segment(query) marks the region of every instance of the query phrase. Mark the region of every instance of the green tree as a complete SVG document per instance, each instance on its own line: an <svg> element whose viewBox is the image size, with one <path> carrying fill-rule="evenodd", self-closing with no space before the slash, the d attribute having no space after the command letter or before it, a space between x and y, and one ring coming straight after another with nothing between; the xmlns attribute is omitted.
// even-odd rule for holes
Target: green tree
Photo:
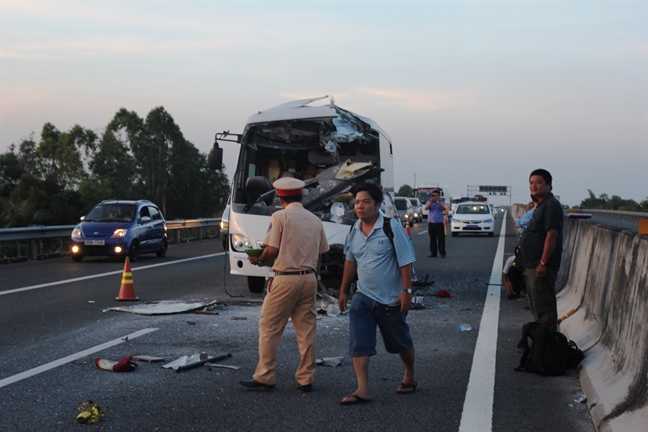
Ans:
<svg viewBox="0 0 648 432"><path fill-rule="evenodd" d="M414 192L411 186L404 184L399 189L396 195L399 196L408 197L412 197L414 196Z"/></svg>
<svg viewBox="0 0 648 432"><path fill-rule="evenodd" d="M580 208L587 209L601 209L605 208L605 200L602 198L603 196L608 197L605 194L601 195L601 198L596 198L595 194L590 190L588 190L589 197L581 202Z"/></svg>
<svg viewBox="0 0 648 432"><path fill-rule="evenodd" d="M81 181L87 177L87 173L84 167L94 151L97 135L93 131L85 129L78 125L73 126L68 132L60 132L55 126L48 122L43 127L41 134L41 140L36 151L40 157L40 168L42 177L61 186L62 190L71 190L76 189Z"/></svg>
<svg viewBox="0 0 648 432"><path fill-rule="evenodd" d="M0 155L0 197L8 198L11 192L17 185L20 179L25 172L25 169L23 168L17 155L13 151L14 149L12 145L9 152Z"/></svg>
<svg viewBox="0 0 648 432"><path fill-rule="evenodd" d="M169 113L162 107L157 107L148 114L144 125L145 133L145 139L136 141L131 149L138 165L138 172L142 179L141 183L144 193L159 205L164 214L166 214L167 195L169 191L170 170L169 169L171 152L174 146L183 146L185 141L180 130Z"/></svg>
<svg viewBox="0 0 648 432"><path fill-rule="evenodd" d="M92 205L104 199L138 199L136 187L138 179L135 160L130 150L130 143L143 138L143 123L137 115L122 108L115 115L104 131L93 158L89 164L92 175L79 185L79 191L87 205Z"/></svg>

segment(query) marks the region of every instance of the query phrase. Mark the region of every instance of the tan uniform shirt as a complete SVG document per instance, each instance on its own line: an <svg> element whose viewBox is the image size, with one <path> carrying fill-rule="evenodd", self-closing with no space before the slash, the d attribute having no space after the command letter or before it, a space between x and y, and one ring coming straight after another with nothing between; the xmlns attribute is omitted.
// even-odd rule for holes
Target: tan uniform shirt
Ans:
<svg viewBox="0 0 648 432"><path fill-rule="evenodd" d="M292 271L311 270L318 271L317 265L319 255L329 250L329 246L324 231L322 223L315 215L303 208L302 203L296 202L288 205L285 209L272 214L270 224L264 240L264 245L279 249L279 253L273 265L273 271L287 272Z"/></svg>

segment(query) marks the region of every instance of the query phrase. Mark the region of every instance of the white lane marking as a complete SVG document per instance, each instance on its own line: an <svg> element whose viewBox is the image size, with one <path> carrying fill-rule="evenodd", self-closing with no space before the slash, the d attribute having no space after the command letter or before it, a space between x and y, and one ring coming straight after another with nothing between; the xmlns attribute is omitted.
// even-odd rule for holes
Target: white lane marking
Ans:
<svg viewBox="0 0 648 432"><path fill-rule="evenodd" d="M503 220L497 249L491 275L474 354L470 377L465 398L459 432L492 431L492 423L496 356L497 346L501 275L503 266L504 244L506 229L506 212Z"/></svg>
<svg viewBox="0 0 648 432"><path fill-rule="evenodd" d="M65 280L54 282L19 288L9 290L0 292L0 296L47 287L75 282L123 273L123 270L118 270L99 274ZM162 266L176 264L189 261L224 255L225 251L220 253L212 254L202 256L155 264L134 268L132 268L132 272Z"/></svg>
<svg viewBox="0 0 648 432"><path fill-rule="evenodd" d="M113 340L76 353L40 366L31 369L13 376L0 380L0 388L41 373L70 362L113 346L123 343L127 340L131 340L138 337L158 330L158 328L147 328Z"/></svg>
<svg viewBox="0 0 648 432"><path fill-rule="evenodd" d="M426 233L428 232L426 228L425 230L421 231L422 232L417 233L417 235L421 235Z"/></svg>

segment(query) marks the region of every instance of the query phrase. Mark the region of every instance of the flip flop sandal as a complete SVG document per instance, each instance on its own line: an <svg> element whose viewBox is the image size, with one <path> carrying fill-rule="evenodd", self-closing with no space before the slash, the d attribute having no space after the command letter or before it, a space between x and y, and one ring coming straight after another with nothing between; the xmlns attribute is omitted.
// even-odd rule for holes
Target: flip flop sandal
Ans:
<svg viewBox="0 0 648 432"><path fill-rule="evenodd" d="M371 399L367 399L357 395L352 394L344 397L347 398L352 398L351 400L343 401L339 402L340 405L351 405L368 403L372 401Z"/></svg>
<svg viewBox="0 0 648 432"><path fill-rule="evenodd" d="M415 392L417 386L417 382L410 383L406 383L402 382L396 392L399 394L410 394Z"/></svg>

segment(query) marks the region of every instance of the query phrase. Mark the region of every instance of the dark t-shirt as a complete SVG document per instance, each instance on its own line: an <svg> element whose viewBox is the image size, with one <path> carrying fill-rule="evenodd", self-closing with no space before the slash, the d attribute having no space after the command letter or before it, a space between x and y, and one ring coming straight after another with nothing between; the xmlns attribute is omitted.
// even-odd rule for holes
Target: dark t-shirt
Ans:
<svg viewBox="0 0 648 432"><path fill-rule="evenodd" d="M558 237L555 248L547 264L549 268L559 270L562 253L562 245L564 214L560 202L555 198L553 194L549 194L546 198L542 200L535 210L527 228L523 231L520 243L522 262L525 268L529 269L537 267L541 260L547 233L551 229L555 229L558 233Z"/></svg>

